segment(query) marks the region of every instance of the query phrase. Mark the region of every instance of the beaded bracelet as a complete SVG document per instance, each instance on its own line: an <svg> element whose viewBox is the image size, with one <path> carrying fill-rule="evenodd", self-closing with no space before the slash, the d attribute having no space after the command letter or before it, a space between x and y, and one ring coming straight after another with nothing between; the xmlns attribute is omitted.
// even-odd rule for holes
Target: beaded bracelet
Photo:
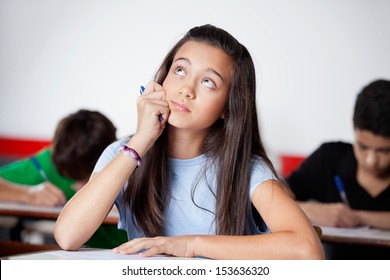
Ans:
<svg viewBox="0 0 390 280"><path fill-rule="evenodd" d="M133 149L125 145L122 145L121 150L122 151L127 155L132 157L135 161L137 165L137 167L141 166L142 162L142 161L140 157L137 152Z"/></svg>

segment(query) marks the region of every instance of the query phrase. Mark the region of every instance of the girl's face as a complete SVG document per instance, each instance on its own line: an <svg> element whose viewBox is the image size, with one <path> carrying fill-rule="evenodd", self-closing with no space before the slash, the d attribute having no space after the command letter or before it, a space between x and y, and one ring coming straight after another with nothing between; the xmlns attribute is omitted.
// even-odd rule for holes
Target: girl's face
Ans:
<svg viewBox="0 0 390 280"><path fill-rule="evenodd" d="M223 116L225 107L228 97L231 81L233 62L229 55L220 49L201 42L189 41L184 44L178 51L174 58L172 65L164 82L163 86L166 92L166 99L169 103L170 113L168 121L170 125L178 128L201 131L206 130L219 118Z"/></svg>
<svg viewBox="0 0 390 280"><path fill-rule="evenodd" d="M386 138L372 133L366 130L355 129L355 136L354 151L359 167L363 169L364 171L377 177L389 176L390 170L390 138Z"/></svg>

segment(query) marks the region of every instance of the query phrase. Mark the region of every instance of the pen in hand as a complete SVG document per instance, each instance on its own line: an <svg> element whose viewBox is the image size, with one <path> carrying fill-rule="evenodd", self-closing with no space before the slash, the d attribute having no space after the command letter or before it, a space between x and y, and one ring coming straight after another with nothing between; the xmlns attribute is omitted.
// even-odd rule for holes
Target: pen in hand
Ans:
<svg viewBox="0 0 390 280"><path fill-rule="evenodd" d="M142 95L145 89L145 87L144 86L140 86L140 95Z"/></svg>
<svg viewBox="0 0 390 280"><path fill-rule="evenodd" d="M141 85L140 88L140 95L142 95L145 89L145 87ZM162 115L161 114L158 116L159 120L160 121L164 120L163 119Z"/></svg>
<svg viewBox="0 0 390 280"><path fill-rule="evenodd" d="M342 181L340 176L336 175L334 178L337 188L342 200L345 205L350 206L348 199L347 199L345 191L343 182Z"/></svg>
<svg viewBox="0 0 390 280"><path fill-rule="evenodd" d="M39 163L35 157L31 157L31 159L34 165L40 174L42 178L46 181L50 181L49 180L46 174Z"/></svg>

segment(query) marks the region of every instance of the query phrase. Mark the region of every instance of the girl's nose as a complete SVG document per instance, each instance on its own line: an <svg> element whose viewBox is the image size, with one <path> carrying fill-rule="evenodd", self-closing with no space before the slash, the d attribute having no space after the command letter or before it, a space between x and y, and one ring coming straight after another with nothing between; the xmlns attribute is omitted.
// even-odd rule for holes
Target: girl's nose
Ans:
<svg viewBox="0 0 390 280"><path fill-rule="evenodd" d="M181 91L180 94L187 98L192 99L194 98L194 94L192 92L186 91Z"/></svg>
<svg viewBox="0 0 390 280"><path fill-rule="evenodd" d="M180 95L181 95L187 98L192 99L195 97L195 94L193 82L188 81L188 82L183 85L180 90Z"/></svg>

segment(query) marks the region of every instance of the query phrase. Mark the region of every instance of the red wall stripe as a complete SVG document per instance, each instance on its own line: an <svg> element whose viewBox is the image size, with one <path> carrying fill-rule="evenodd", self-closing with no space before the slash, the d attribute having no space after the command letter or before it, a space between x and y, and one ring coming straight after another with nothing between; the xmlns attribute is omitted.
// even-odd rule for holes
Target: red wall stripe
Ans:
<svg viewBox="0 0 390 280"><path fill-rule="evenodd" d="M304 156L292 155L282 155L280 156L281 170L281 175L284 177L286 177L291 174L291 172L298 168L305 158Z"/></svg>
<svg viewBox="0 0 390 280"><path fill-rule="evenodd" d="M0 156L22 157L26 157L34 153L51 144L50 140L25 139L17 138L4 137L0 137ZM280 155L281 167L281 175L285 177L287 176L295 169L300 165L305 158L304 156L292 155Z"/></svg>
<svg viewBox="0 0 390 280"><path fill-rule="evenodd" d="M49 140L28 139L14 138L4 137L0 137L0 156L9 156L24 157L32 154L36 152L49 145L50 145L51 141Z"/></svg>

